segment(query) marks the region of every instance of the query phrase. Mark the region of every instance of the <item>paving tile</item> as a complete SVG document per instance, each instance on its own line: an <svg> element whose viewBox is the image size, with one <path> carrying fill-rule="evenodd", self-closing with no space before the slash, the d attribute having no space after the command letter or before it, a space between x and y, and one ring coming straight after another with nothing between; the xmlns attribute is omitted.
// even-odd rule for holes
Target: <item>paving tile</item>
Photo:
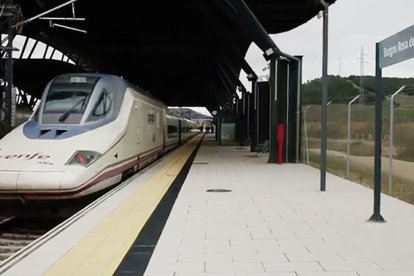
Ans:
<svg viewBox="0 0 414 276"><path fill-rule="evenodd" d="M414 275L414 267L411 261L414 254L414 248L408 245L414 244L414 206L384 195L382 199L387 224L378 224L366 222L372 209L372 191L362 186L327 173L329 188L326 193L319 193L319 170L304 165L288 164L281 166L266 163L265 158L252 158L248 148L243 150L235 147L219 147L205 144L200 148L197 158L210 166L194 166L190 172L179 196L176 201L177 209L170 214L169 220L176 221L180 226L165 229L166 235L157 246L184 261L203 262L205 271L178 272L173 276L220 276L224 275L241 276L271 275L284 276L399 276ZM218 187L231 189L233 193L221 194L205 193L206 189ZM153 265L163 265L156 262L157 254L161 251L155 250ZM237 271L236 265L253 271ZM177 247L177 237L181 242ZM164 242L172 247L163 246Z"/></svg>
<svg viewBox="0 0 414 276"><path fill-rule="evenodd" d="M163 264L161 265L154 265L148 266L145 272L146 273L161 273L182 272L190 272L195 273L202 272L205 270L205 266L204 262L184 262L168 263L164 263L161 261L158 262Z"/></svg>
<svg viewBox="0 0 414 276"><path fill-rule="evenodd" d="M181 262L212 262L217 261L232 262L233 260L232 254L228 253L229 254L222 254L218 253L216 254L180 254L178 257L178 261Z"/></svg>
<svg viewBox="0 0 414 276"><path fill-rule="evenodd" d="M325 270L330 271L357 271L355 270L362 271L380 271L381 269L378 265L373 262L356 262L336 261L319 261L319 263Z"/></svg>
<svg viewBox="0 0 414 276"><path fill-rule="evenodd" d="M285 263L267 262L263 262L264 267L266 272L273 272L278 271L276 272L290 271L294 272L307 271L311 272L314 271L321 271L324 269L316 262L291 262Z"/></svg>
<svg viewBox="0 0 414 276"><path fill-rule="evenodd" d="M361 276L356 272L336 272L326 271L322 271L320 272L298 272L297 276Z"/></svg>
<svg viewBox="0 0 414 276"><path fill-rule="evenodd" d="M249 273L242 272L238 272L237 271L236 276L296 276L298 275L294 272L267 272L253 273L249 272Z"/></svg>
<svg viewBox="0 0 414 276"><path fill-rule="evenodd" d="M261 254L259 253L251 254L243 252L236 252L232 254L234 262L263 262L267 261L272 262L288 262L288 260L285 255L286 254L280 253L273 253Z"/></svg>
<svg viewBox="0 0 414 276"><path fill-rule="evenodd" d="M396 271L406 270L410 270L414 271L414 267L414 263L413 256L410 257L412 257L411 261L384 261L377 263L378 266L387 271L389 270ZM414 274L414 272L413 271L413 276Z"/></svg>
<svg viewBox="0 0 414 276"><path fill-rule="evenodd" d="M215 261L205 262L205 271L208 272L247 272L245 273L252 272L250 273L259 272L264 272L263 265L259 262L235 262Z"/></svg>
<svg viewBox="0 0 414 276"><path fill-rule="evenodd" d="M305 252L286 252L285 254L288 260L292 262L303 261L342 261L342 260L338 255L338 254L331 252L317 252L313 253Z"/></svg>
<svg viewBox="0 0 414 276"><path fill-rule="evenodd" d="M231 272L215 272L211 273L205 272L200 273L188 272L177 272L173 275L176 276L235 276L235 273Z"/></svg>
<svg viewBox="0 0 414 276"><path fill-rule="evenodd" d="M145 276L175 276L174 273L175 272L163 273L159 273L153 272L155 273L147 272L149 273L145 272L144 275Z"/></svg>
<svg viewBox="0 0 414 276"><path fill-rule="evenodd" d="M266 231L253 231L249 233L251 234L252 239L259 240L274 240L275 238L273 234L273 233Z"/></svg>
<svg viewBox="0 0 414 276"><path fill-rule="evenodd" d="M413 274L413 270L409 270L407 271L357 271L358 275L361 276L412 276Z"/></svg>

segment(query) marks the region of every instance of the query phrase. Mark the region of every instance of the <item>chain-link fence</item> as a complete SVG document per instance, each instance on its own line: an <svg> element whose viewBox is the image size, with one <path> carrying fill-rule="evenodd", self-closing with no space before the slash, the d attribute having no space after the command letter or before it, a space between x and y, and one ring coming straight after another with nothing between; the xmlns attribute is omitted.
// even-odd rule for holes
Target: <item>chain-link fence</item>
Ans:
<svg viewBox="0 0 414 276"><path fill-rule="evenodd" d="M350 101L355 98L351 98L348 102L339 103L331 102L328 109L327 171L372 188L374 181L375 115L374 102L367 102L360 104L358 100ZM402 89L392 97L392 92L384 98L383 106L382 159L382 191L408 202L414 203L414 96ZM303 114L302 149L303 162L315 167L320 168L321 122L321 105L302 105ZM391 135L390 129L394 130Z"/></svg>

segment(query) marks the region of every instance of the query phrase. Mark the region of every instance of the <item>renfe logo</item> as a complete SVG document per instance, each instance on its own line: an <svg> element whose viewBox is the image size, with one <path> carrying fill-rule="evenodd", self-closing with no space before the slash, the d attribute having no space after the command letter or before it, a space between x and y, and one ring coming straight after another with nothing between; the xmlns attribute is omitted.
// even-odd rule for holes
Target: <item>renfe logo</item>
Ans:
<svg viewBox="0 0 414 276"><path fill-rule="evenodd" d="M31 159L40 160L45 160L49 158L50 158L50 156L42 153L37 153L33 154L14 154L4 155L0 155L0 160L5 159L10 160L14 160L18 159L23 160L33 160Z"/></svg>

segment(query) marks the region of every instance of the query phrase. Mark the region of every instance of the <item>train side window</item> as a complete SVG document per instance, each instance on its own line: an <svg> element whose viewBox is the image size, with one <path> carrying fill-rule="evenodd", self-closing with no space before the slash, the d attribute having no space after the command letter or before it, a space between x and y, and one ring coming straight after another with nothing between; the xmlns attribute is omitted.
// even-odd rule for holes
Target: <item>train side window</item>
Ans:
<svg viewBox="0 0 414 276"><path fill-rule="evenodd" d="M173 125L168 125L168 131L169 135L171 133L178 133L178 127Z"/></svg>
<svg viewBox="0 0 414 276"><path fill-rule="evenodd" d="M151 113L149 113L148 116L148 123L149 125L153 125L155 122L155 115Z"/></svg>

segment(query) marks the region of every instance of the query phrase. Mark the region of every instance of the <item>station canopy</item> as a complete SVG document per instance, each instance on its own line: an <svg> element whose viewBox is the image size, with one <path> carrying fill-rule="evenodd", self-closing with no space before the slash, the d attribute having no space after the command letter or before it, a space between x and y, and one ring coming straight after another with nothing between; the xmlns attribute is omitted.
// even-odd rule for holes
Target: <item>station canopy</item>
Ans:
<svg viewBox="0 0 414 276"><path fill-rule="evenodd" d="M241 69L250 71L244 57L251 43L255 43L264 51L266 46L262 42L267 40L252 19L257 19L263 27L266 33L273 34L288 31L305 23L317 14L323 7L319 0L218 0L126 1L101 1L79 0L74 3L76 17L85 18L85 21L53 21L53 23L88 31L84 33L57 26L52 27L48 20L34 20L19 29L20 34L43 42L57 49L74 60L77 66L46 59L15 60L15 85L40 98L43 87L54 76L61 73L79 71L110 73L118 75L143 88L170 106L206 106L210 111L232 101L235 91L240 84L239 73ZM24 0L14 0L21 7L22 21L69 1L43 0L30 1ZM69 5L44 16L51 17L73 17L72 6ZM243 10L246 6L252 13L249 18ZM331 5L335 0L325 1ZM288 53L290 49L282 49Z"/></svg>

